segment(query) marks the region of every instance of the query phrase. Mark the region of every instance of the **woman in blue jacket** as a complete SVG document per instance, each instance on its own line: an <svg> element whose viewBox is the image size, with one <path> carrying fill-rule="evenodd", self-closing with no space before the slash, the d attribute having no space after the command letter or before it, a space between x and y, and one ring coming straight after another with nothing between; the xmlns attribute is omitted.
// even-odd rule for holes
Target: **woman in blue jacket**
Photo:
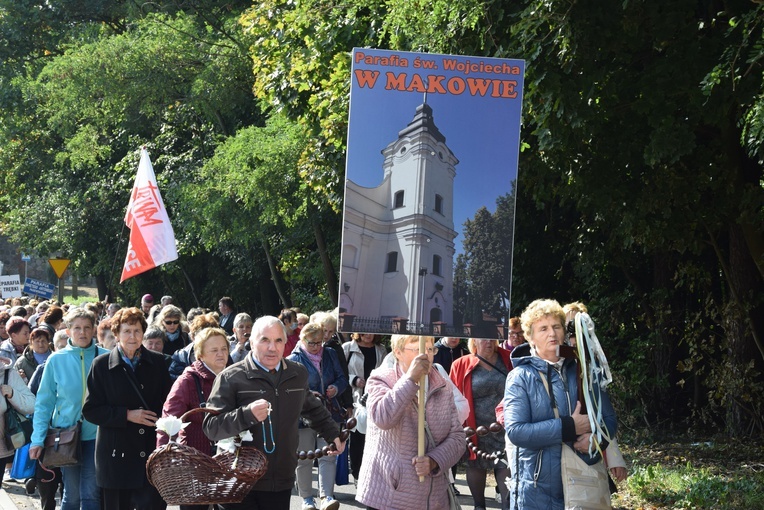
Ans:
<svg viewBox="0 0 764 510"><path fill-rule="evenodd" d="M109 351L97 346L95 340L95 315L83 308L75 308L68 313L65 319L69 340L65 348L52 354L47 360L37 394L33 419L34 429L31 439L30 458L36 459L41 456L45 438L49 427L69 427L81 421L80 441L81 445L81 460L79 464L62 468L64 491L61 506L62 510L101 510L100 490L96 483L95 460L96 425L83 418L82 409L86 392L86 379L94 357Z"/></svg>
<svg viewBox="0 0 764 510"><path fill-rule="evenodd" d="M319 394L330 404L332 416L339 423L344 418L341 413L345 410L339 405L337 398L348 386L348 382L335 351L322 345L323 329L321 325L309 322L300 332L300 341L287 359L302 364L307 369L309 389L313 392ZM321 510L336 510L340 505L333 497L337 460L337 456L325 456L318 459L319 473L319 491L324 500L320 506ZM303 499L303 510L317 510L312 490L312 459L299 460L296 470L297 483L299 496ZM312 428L300 426L298 450L307 451L325 447L326 443Z"/></svg>
<svg viewBox="0 0 764 510"><path fill-rule="evenodd" d="M514 366L507 379L503 403L506 430L511 445L508 450L512 476L510 487L510 508L555 510L565 507L560 462L562 442L574 448L589 466L602 461L600 453L591 458L588 452L591 429L588 416L580 412L581 403L577 402L578 388L575 360L559 357L559 348L565 336L565 312L556 300L536 300L527 307L521 317L523 331L531 352L521 346L513 351L512 359ZM615 437L617 424L615 413L607 395L603 391L601 405L603 421L611 437ZM552 400L544 384L543 377L547 380L559 413L559 418L555 417ZM602 451L608 445L602 444Z"/></svg>

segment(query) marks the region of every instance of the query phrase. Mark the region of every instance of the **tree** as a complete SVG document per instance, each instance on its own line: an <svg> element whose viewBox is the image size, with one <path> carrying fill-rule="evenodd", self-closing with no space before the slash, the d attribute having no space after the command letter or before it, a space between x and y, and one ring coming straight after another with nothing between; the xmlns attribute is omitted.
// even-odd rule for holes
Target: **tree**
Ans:
<svg viewBox="0 0 764 510"><path fill-rule="evenodd" d="M456 305L465 307L460 311L465 322L478 323L483 321L483 314L487 314L500 320L508 320L510 297L511 263L513 247L514 191L496 199L496 210L492 213L485 207L480 207L472 219L466 221L464 226L463 253L458 256L455 272L455 287L459 288L458 293L465 293L467 300Z"/></svg>
<svg viewBox="0 0 764 510"><path fill-rule="evenodd" d="M266 271L279 296L283 308L306 303L293 301L293 293L303 298L308 295L323 296L323 301L312 301L327 306L332 298L326 295L326 283L321 272L305 270L310 267L322 267L314 260L308 265L306 261L314 259L317 246L306 196L309 190L299 176L297 164L307 142L303 127L277 114L265 126L244 128L219 146L215 153L202 168L199 181L188 185L184 192L186 198L183 202L193 205L182 212L187 225L204 244L206 249L227 253L228 258L260 251L266 264L260 268ZM272 309L268 313L278 312Z"/></svg>

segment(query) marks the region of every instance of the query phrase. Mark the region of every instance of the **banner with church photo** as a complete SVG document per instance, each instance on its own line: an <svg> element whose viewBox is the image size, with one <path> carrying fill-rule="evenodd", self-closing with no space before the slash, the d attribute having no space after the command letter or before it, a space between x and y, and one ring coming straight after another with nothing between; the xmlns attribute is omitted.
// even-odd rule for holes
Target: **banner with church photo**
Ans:
<svg viewBox="0 0 764 510"><path fill-rule="evenodd" d="M340 283L340 331L382 334L396 333L504 339L510 301L515 202L524 68L523 60L488 58L356 48L353 52Z"/></svg>

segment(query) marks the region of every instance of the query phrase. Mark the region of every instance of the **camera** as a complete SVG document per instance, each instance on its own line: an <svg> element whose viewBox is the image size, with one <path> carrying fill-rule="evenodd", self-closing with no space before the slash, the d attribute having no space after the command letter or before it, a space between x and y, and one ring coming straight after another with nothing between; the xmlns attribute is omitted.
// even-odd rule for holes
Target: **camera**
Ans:
<svg viewBox="0 0 764 510"><path fill-rule="evenodd" d="M567 322L566 327L566 336L564 340L565 345L572 345L571 338L575 338L575 325L573 320L571 320Z"/></svg>

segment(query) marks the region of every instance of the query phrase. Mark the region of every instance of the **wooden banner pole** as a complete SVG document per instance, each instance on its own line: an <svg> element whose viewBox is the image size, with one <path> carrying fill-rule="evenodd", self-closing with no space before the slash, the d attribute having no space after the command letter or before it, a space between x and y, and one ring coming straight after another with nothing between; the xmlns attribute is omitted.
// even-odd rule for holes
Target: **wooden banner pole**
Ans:
<svg viewBox="0 0 764 510"><path fill-rule="evenodd" d="M424 374L419 382L418 399L418 456L421 457L425 455L425 382L428 374ZM425 336L419 336L419 353L422 354L426 352ZM419 481L424 483L424 477L420 476Z"/></svg>

